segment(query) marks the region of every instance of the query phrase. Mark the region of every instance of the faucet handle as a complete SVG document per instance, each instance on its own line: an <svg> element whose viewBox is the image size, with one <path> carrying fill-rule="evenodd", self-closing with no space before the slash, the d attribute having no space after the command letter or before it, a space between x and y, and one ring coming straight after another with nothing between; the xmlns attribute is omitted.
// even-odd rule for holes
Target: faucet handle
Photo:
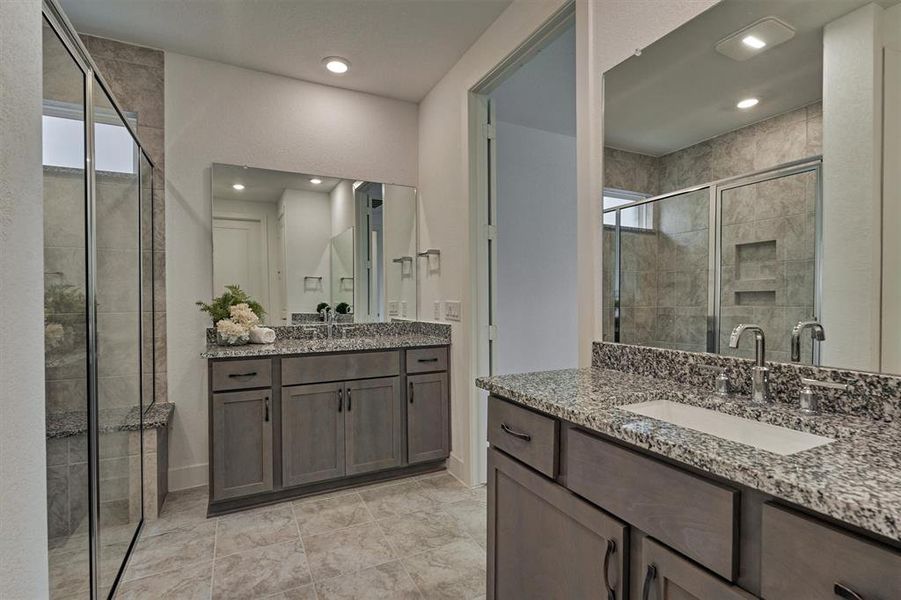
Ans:
<svg viewBox="0 0 901 600"><path fill-rule="evenodd" d="M801 377L800 380L803 385L807 387L816 387L839 390L845 392L849 392L853 391L854 387L852 384L823 381Z"/></svg>

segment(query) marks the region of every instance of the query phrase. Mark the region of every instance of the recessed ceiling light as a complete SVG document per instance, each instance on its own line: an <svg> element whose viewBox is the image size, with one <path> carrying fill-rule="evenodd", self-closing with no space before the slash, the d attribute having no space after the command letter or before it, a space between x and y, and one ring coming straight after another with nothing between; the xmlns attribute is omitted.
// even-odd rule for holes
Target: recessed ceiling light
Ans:
<svg viewBox="0 0 901 600"><path fill-rule="evenodd" d="M318 178L311 178L310 181L312 184L317 185L321 184L322 182L322 180Z"/></svg>
<svg viewBox="0 0 901 600"><path fill-rule="evenodd" d="M743 44L755 49L761 49L766 46L766 42L760 38L753 35L748 35L742 39Z"/></svg>
<svg viewBox="0 0 901 600"><path fill-rule="evenodd" d="M242 184L240 183L236 183L232 186L234 190L240 191L245 189L245 186Z"/></svg>
<svg viewBox="0 0 901 600"><path fill-rule="evenodd" d="M349 69L350 63L346 59L339 57L326 57L322 61L328 71L334 74L345 74Z"/></svg>
<svg viewBox="0 0 901 600"><path fill-rule="evenodd" d="M742 109L747 109L753 107L759 103L759 99L755 98L748 98L742 100L737 103L737 108Z"/></svg>

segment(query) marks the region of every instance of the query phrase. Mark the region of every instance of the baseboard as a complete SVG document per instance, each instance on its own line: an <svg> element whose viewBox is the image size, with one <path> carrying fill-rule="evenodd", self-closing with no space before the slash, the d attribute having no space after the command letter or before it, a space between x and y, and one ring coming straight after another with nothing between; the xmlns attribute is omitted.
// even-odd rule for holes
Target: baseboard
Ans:
<svg viewBox="0 0 901 600"><path fill-rule="evenodd" d="M188 489L200 486L204 486L208 484L208 463L187 466L168 470L168 487L169 491L176 491Z"/></svg>
<svg viewBox="0 0 901 600"><path fill-rule="evenodd" d="M447 460L447 468L451 475L463 483L467 486L470 486L468 474L463 461L452 453Z"/></svg>

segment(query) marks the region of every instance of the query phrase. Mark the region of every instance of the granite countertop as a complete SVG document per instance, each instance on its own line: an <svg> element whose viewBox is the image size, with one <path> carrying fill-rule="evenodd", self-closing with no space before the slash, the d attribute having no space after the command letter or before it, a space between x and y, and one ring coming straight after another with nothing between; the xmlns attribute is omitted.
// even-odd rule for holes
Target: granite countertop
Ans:
<svg viewBox="0 0 901 600"><path fill-rule="evenodd" d="M79 435L87 432L87 411L68 411L62 412L48 413L46 417L46 438L61 438ZM118 431L137 431L141 426L140 411L138 407L126 407L122 408L101 409L99 416L99 432L104 433ZM143 418L143 429L147 430L167 427L174 410L174 404L166 402L156 402L145 410Z"/></svg>
<svg viewBox="0 0 901 600"><path fill-rule="evenodd" d="M384 350L421 347L445 346L450 343L447 338L420 334L402 334L353 337L336 337L332 339L281 339L272 344L249 344L241 346L222 346L208 343L206 351L201 353L202 357L208 359L237 358L263 356L324 353L350 351Z"/></svg>
<svg viewBox="0 0 901 600"><path fill-rule="evenodd" d="M897 541L901 541L901 425L861 417L838 415L803 416L790 405L757 405L742 397L721 398L703 389L669 380L597 368L528 373L477 379L477 386L499 396L702 470ZM831 444L783 456L618 409L622 404L667 399L835 438Z"/></svg>

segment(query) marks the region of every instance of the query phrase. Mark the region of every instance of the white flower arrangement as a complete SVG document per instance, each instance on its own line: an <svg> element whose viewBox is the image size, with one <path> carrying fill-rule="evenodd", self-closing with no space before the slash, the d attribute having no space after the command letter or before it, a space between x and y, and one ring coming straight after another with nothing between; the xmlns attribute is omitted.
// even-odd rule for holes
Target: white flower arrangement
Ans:
<svg viewBox="0 0 901 600"><path fill-rule="evenodd" d="M260 322L260 319L246 303L240 303L229 307L230 318L219 320L216 324L216 329L220 342L231 345L246 344L249 339L250 330L257 326Z"/></svg>

